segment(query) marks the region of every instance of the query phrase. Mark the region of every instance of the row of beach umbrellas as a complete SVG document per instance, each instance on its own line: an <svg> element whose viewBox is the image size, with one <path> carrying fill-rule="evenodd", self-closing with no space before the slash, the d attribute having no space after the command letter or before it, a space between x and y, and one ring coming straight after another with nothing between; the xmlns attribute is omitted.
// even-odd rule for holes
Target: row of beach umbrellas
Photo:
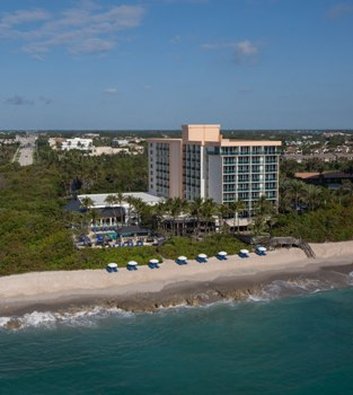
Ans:
<svg viewBox="0 0 353 395"><path fill-rule="evenodd" d="M113 263L108 263L107 268L107 272L118 272L118 264L111 262ZM208 261L208 257L205 253L200 253L196 258L197 262L204 263ZM152 269L159 268L159 259L150 259L148 265ZM135 261L129 261L126 268L130 271L137 270L138 263ZM255 250L256 253L261 256L266 255L267 249L262 246L257 246ZM185 256L180 256L176 259L176 263L180 265L186 265L188 258ZM219 251L216 257L220 260L226 260L228 255L227 251ZM241 249L238 255L242 258L248 258L250 253L248 249Z"/></svg>

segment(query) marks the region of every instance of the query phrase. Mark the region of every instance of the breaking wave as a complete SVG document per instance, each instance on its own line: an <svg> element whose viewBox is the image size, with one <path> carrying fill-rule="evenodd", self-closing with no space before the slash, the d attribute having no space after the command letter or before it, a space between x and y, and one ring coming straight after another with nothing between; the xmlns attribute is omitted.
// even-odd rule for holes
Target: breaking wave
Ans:
<svg viewBox="0 0 353 395"><path fill-rule="evenodd" d="M54 329L60 326L83 327L94 327L97 325L98 321L114 315L119 315L119 317L132 317L134 313L121 310L117 308L109 308L97 306L92 308L73 311L55 312L48 312L50 311L42 312L34 311L20 316L0 317L0 329L6 329L19 330L29 328L41 328Z"/></svg>
<svg viewBox="0 0 353 395"><path fill-rule="evenodd" d="M250 295L247 300L250 302L268 302L290 296L295 296L313 294L338 288L353 286L353 272L346 275L341 273L337 274L335 278L323 278L319 279L315 278L299 278L291 280L276 280L263 286Z"/></svg>

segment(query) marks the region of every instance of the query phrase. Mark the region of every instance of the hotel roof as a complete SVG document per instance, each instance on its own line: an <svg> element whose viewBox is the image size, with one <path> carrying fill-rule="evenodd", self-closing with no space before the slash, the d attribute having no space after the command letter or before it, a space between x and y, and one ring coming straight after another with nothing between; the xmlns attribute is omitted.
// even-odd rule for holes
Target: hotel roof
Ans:
<svg viewBox="0 0 353 395"><path fill-rule="evenodd" d="M108 193L104 194L92 194L78 195L78 199L82 202L82 200L86 197L90 198L93 202L93 207L96 208L113 207L113 206L118 207L121 205L117 204L113 205L105 203L105 199L110 195L112 195L115 193ZM127 193L123 193L124 198L131 196L132 197L141 199L145 203L149 205L155 205L165 200L163 197L159 197L148 193L142 192L131 192ZM127 204L124 200L123 205Z"/></svg>

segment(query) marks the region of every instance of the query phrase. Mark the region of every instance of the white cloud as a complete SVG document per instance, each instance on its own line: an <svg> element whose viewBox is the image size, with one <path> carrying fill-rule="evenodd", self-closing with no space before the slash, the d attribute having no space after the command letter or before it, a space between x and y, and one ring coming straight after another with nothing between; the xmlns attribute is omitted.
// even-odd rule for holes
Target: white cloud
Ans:
<svg viewBox="0 0 353 395"><path fill-rule="evenodd" d="M110 41L97 38L92 38L90 39L81 41L81 42L74 46L70 47L70 52L74 54L83 54L100 53L107 52L114 48L115 47L115 43L114 41Z"/></svg>
<svg viewBox="0 0 353 395"><path fill-rule="evenodd" d="M43 10L19 10L12 13L5 13L1 19L1 25L11 27L20 24L25 24L32 23L40 21L44 21L50 19L51 15L47 12Z"/></svg>
<svg viewBox="0 0 353 395"><path fill-rule="evenodd" d="M328 12L328 16L333 19L335 19L351 13L353 13L353 4L351 3L341 3L337 4L331 8L330 8Z"/></svg>
<svg viewBox="0 0 353 395"><path fill-rule="evenodd" d="M113 95L117 94L118 91L117 88L115 88L111 87L113 88L108 88L104 89L103 93L109 95Z"/></svg>
<svg viewBox="0 0 353 395"><path fill-rule="evenodd" d="M207 50L211 50L232 49L236 63L242 63L251 64L257 61L258 56L260 51L259 47L260 46L249 40L244 40L242 41L231 42L211 43L206 43L201 46L202 49Z"/></svg>
<svg viewBox="0 0 353 395"><path fill-rule="evenodd" d="M65 9L56 14L51 14L45 10L22 10L0 15L0 40L15 40L20 43L20 49L35 58L41 59L55 47L61 47L73 54L88 54L106 52L112 50L118 43L119 33L126 30L136 28L141 24L145 10L141 5L124 5L105 7L99 3L89 0L81 0L75 8Z"/></svg>

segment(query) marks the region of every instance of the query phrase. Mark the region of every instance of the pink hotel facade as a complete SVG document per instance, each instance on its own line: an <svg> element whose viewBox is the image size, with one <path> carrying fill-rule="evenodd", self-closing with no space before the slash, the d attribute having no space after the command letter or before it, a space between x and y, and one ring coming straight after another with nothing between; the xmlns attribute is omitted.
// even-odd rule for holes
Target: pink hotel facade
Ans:
<svg viewBox="0 0 353 395"><path fill-rule="evenodd" d="M178 197L190 200L197 198L211 198L218 203L228 203L239 200L243 200L247 207L247 215L252 215L255 202L263 195L274 204L278 203L279 159L281 141L248 141L224 139L221 134L219 125L183 125L182 130L182 138L175 139L163 138L154 138L148 139L149 166L149 193L168 198Z"/></svg>

